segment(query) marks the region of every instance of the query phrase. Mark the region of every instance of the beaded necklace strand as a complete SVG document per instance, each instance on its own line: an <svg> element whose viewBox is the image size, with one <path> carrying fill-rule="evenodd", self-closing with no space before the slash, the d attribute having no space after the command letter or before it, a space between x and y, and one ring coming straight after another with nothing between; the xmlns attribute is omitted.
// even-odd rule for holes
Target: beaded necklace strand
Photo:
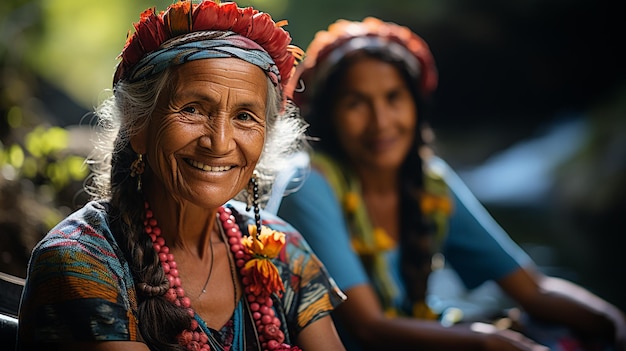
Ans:
<svg viewBox="0 0 626 351"><path fill-rule="evenodd" d="M234 216L229 208L222 207L218 208L218 217L226 234L228 244L235 259L235 265L239 270L247 301L261 346L264 351L281 350L299 350L299 347L292 347L283 343L285 338L284 333L280 330L281 322L276 316L273 307L273 301L271 295L259 289L254 289L244 267L247 261L251 259L252 255L246 252L241 242L242 234ZM157 254L170 285L164 297L175 305L186 309L191 319L191 327L181 332L178 337L179 343L188 350L199 351L211 351L209 336L199 325L198 320L201 320L191 306L191 302L182 287L181 281L175 259L161 234L161 230L147 201L145 207L145 218L144 223L145 231L150 237L153 243L153 247Z"/></svg>

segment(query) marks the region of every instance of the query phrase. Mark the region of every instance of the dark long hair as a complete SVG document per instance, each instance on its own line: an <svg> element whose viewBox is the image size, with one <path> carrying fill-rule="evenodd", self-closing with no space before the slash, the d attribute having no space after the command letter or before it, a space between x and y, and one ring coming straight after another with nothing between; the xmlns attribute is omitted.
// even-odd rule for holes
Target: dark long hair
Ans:
<svg viewBox="0 0 626 351"><path fill-rule="evenodd" d="M423 132L427 126L427 102L419 92L418 79L410 75L404 63L381 50L370 51L366 50L358 50L347 55L338 62L329 73L326 80L317 87L309 105L309 111L303 116L310 124L310 136L320 139L312 144L314 149L333 158L343 164L349 164L347 157L340 144L333 126L333 109L341 83L345 78L348 68L358 60L366 57L376 59L390 64L397 68L410 91L416 104L417 120L413 144L401 167L400 178L400 213L398 213L400 224L400 242L402 274L408 291L409 305L424 299L432 254L432 242L435 231L434 223L423 215L420 206L420 197L424 190L424 162L420 153L430 147L423 136Z"/></svg>

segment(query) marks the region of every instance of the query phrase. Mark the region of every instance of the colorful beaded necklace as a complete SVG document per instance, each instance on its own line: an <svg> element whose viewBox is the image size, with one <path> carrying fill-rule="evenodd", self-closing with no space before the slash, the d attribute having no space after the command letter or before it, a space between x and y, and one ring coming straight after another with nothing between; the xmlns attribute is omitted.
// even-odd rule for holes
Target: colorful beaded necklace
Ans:
<svg viewBox="0 0 626 351"><path fill-rule="evenodd" d="M246 268L246 263L254 259L255 253L250 253L242 243L242 233L231 210L225 207L220 207L218 211L218 217L226 234L228 244L235 259L235 265L239 270L246 297L246 302L253 318L261 348L265 351L281 351L285 350L297 351L301 350L296 346L291 346L284 343L285 335L280 329L281 323L273 308L272 292L268 292L267 289L258 287L257 279L251 276L250 270ZM186 308L191 319L191 329L183 330L178 337L179 343L188 350L201 351L208 351L212 350L207 332L209 328L201 328L198 321L203 321L195 312L191 306L191 302L182 287L181 281L174 256L166 245L160 229L152 211L146 201L144 223L145 231L151 238L154 250L158 253L159 259L170 285L164 297L178 307Z"/></svg>

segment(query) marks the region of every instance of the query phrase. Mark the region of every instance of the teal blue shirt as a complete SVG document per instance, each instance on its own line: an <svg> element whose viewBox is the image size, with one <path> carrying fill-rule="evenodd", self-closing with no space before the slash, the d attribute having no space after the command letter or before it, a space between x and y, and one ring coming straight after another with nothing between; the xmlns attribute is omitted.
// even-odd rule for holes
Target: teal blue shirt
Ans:
<svg viewBox="0 0 626 351"><path fill-rule="evenodd" d="M499 280L524 265L531 263L530 258L507 234L495 221L457 176L448 167L444 171L444 179L450 188L454 201L454 209L449 222L449 230L443 245L443 252L447 263L455 269L467 287L471 289L488 280ZM354 286L368 282L367 275L356 253L352 250L346 222L342 216L341 208L332 189L323 176L317 170L312 170L309 176L300 189L284 198L278 212L279 216L291 224L303 235L339 286L344 291ZM389 274L399 277L398 270Z"/></svg>

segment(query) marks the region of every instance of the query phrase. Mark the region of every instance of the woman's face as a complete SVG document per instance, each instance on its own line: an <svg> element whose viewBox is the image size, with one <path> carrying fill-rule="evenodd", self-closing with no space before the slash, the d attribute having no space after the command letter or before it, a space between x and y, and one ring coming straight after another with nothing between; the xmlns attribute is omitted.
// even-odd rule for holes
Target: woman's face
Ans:
<svg viewBox="0 0 626 351"><path fill-rule="evenodd" d="M236 58L192 60L174 68L171 81L158 98L156 108L146 129L132 140L134 150L146 154L148 167L154 174L154 190L167 192L177 199L190 201L198 205L211 208L221 205L236 195L247 184L260 157L264 144L266 125L267 77L259 67ZM153 180L148 177L146 181L147 185Z"/></svg>
<svg viewBox="0 0 626 351"><path fill-rule="evenodd" d="M334 125L339 142L353 165L368 171L395 171L400 167L413 144L417 119L416 105L409 89L397 68L390 64L375 58L361 58L350 65L338 90L339 95L333 109Z"/></svg>

